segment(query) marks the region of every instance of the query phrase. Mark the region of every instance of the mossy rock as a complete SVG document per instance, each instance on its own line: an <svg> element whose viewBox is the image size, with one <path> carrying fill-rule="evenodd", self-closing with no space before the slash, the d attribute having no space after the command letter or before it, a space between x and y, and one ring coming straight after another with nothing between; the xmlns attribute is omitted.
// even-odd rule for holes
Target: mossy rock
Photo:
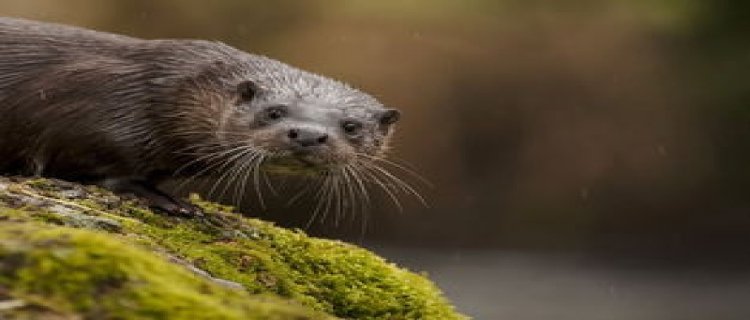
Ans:
<svg viewBox="0 0 750 320"><path fill-rule="evenodd" d="M189 219L155 214L133 199L124 199L98 188L54 180L9 178L0 177L0 319L371 319L463 319L443 297L439 290L425 277L406 271L363 249L343 242L312 238L297 230L287 230L259 220L240 217L229 208L193 198L193 202L204 209L206 217Z"/></svg>

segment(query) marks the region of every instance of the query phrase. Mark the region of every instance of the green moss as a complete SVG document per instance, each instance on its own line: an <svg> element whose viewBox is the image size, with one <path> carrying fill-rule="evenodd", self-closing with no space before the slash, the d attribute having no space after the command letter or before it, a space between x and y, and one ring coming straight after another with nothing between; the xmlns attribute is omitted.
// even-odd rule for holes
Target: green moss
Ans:
<svg viewBox="0 0 750 320"><path fill-rule="evenodd" d="M312 238L299 231L286 230L256 219L247 219L231 213L231 208L204 201L195 196L190 199L206 211L206 218L184 219L155 214L134 201L122 200L102 190L47 180L11 182L0 179L0 217L14 222L14 228L0 228L0 243L12 233L23 233L22 241L14 241L0 251L10 252L23 243L32 243L31 249L24 257L32 257L29 252L39 252L38 264L23 264L6 282L21 299L40 296L55 312L80 313L105 311L119 319L151 317L177 319L196 310L188 307L221 309L204 314L206 318L229 319L259 314L263 316L295 312L310 317L311 312L324 312L337 317L352 319L462 319L431 282L422 276L404 270L363 249L342 242ZM178 264L166 262L164 254L175 257L213 277L239 284L244 290L223 288L207 278L198 276ZM50 260L62 251L65 263L48 265ZM67 267L81 271L74 275L58 277ZM47 242L68 250L57 251L43 247ZM286 300L309 308L308 313L289 303L277 303ZM86 300L103 295L112 295L111 299ZM41 274L55 281L33 280ZM36 202L32 211L23 203ZM165 304L178 307L165 309ZM261 302L260 297L272 300ZM47 229L51 225L65 225ZM70 282L77 285L59 285Z"/></svg>
<svg viewBox="0 0 750 320"><path fill-rule="evenodd" d="M225 288L201 278L153 254L106 235L96 232L60 227L53 228L14 223L0 227L0 257L3 271L0 275L0 284L16 298L25 301L36 308L43 308L54 314L77 315L94 319L141 319L146 318L171 319L324 319L322 315L280 300L270 303L271 298L259 299L248 294L244 291Z"/></svg>

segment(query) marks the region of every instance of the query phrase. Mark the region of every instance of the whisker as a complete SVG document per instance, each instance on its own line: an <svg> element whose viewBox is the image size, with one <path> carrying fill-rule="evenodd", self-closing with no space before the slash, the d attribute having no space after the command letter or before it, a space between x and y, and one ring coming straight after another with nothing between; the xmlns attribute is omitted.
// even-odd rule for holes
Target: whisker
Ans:
<svg viewBox="0 0 750 320"><path fill-rule="evenodd" d="M254 152L254 149L249 147L245 147L235 155L225 161L223 165L218 168L218 171L223 171L219 178L213 183L213 185L208 192L208 194L210 197L214 195L216 188L235 170L224 170L228 165L232 165L236 160L250 153Z"/></svg>
<svg viewBox="0 0 750 320"><path fill-rule="evenodd" d="M425 207L429 207L426 201L413 187L401 179L395 176L386 170L374 164L372 164L366 168L373 170L375 170L379 172L385 177L389 179L399 187L403 192L411 194L417 198Z"/></svg>
<svg viewBox="0 0 750 320"><path fill-rule="evenodd" d="M239 185L235 185L235 189L233 197L233 201L238 210L242 211L241 207L246 193L247 185L252 169L252 163L260 156L260 152L256 151L245 158L240 165L241 169L237 173L238 180Z"/></svg>
<svg viewBox="0 0 750 320"><path fill-rule="evenodd" d="M316 219L322 206L323 206L323 202L322 198L325 193L327 193L329 181L329 177L327 175L320 178L320 187L313 197L316 199L316 204L313 213L310 218L306 224L305 229L309 229L312 224Z"/></svg>
<svg viewBox="0 0 750 320"><path fill-rule="evenodd" d="M346 204L344 203L345 199L342 194L340 175L339 170L336 170L333 175L334 183L334 206L335 206L334 225L338 227L341 214Z"/></svg>
<svg viewBox="0 0 750 320"><path fill-rule="evenodd" d="M193 164L197 163L201 161L216 161L215 163L211 163L201 170L196 173L189 176L182 181L176 188L176 190L180 190L186 186L189 183L193 181L197 178L204 175L207 172L220 166L223 167L230 161L229 157L236 152L240 152L244 149L241 147L238 147L215 154L209 154L205 159L199 160L194 160Z"/></svg>
<svg viewBox="0 0 750 320"><path fill-rule="evenodd" d="M399 212L403 212L404 209L400 202L391 189L372 172L367 170L360 171L365 175L369 177L378 186L385 192L394 204L398 208Z"/></svg>
<svg viewBox="0 0 750 320"><path fill-rule="evenodd" d="M265 185L270 191L271 193L274 197L278 197L279 196L279 192L277 190L273 185L270 180L268 175L265 171L261 170L262 177Z"/></svg>
<svg viewBox="0 0 750 320"><path fill-rule="evenodd" d="M262 155L260 159L254 167L253 173L253 177L257 195L261 206L264 210L266 209L266 205L264 200L263 198L262 187L259 181L260 170L260 166L263 161L263 157Z"/></svg>
<svg viewBox="0 0 750 320"><path fill-rule="evenodd" d="M344 184L346 187L347 194L346 198L347 198L351 208L351 218L354 219L358 215L360 210L364 210L364 199L362 199L356 191L358 190L353 177L351 177L348 165L344 165L341 169L342 176L344 179Z"/></svg>
<svg viewBox="0 0 750 320"><path fill-rule="evenodd" d="M223 197L223 194L227 191L229 187L233 185L235 188L232 198L233 202L238 209L241 205L241 201L244 196L244 191L246 183L248 179L248 175L253 163L262 155L256 150L247 155L242 158L240 163L237 165L237 169L233 175L232 183L227 183L221 197ZM237 180L237 183L233 182Z"/></svg>
<svg viewBox="0 0 750 320"><path fill-rule="evenodd" d="M190 166L198 163L202 161L210 161L216 158L219 158L223 156L237 151L243 148L245 145L240 145L227 149L223 149L219 152L201 154L201 156L194 159L178 168L173 175L178 175L184 170Z"/></svg>
<svg viewBox="0 0 750 320"><path fill-rule="evenodd" d="M377 157L364 154L358 154L358 156L365 158L374 162L379 161L392 166L410 175L418 180L422 183L431 188L433 188L434 184L426 178L417 172L413 169L407 166L407 164L400 164L391 160L381 157Z"/></svg>
<svg viewBox="0 0 750 320"><path fill-rule="evenodd" d="M360 174L354 167L348 165L345 167L351 175L352 179L355 182L356 186L355 190L358 190L359 198L358 200L361 204L361 213L362 215L366 214L366 211L369 210L371 201L365 185Z"/></svg>
<svg viewBox="0 0 750 320"><path fill-rule="evenodd" d="M287 201L285 205L286 207L290 207L292 205L298 200L305 194L314 187L315 184L311 183L312 184L306 184L305 187L301 188L298 192ZM319 187L321 183L320 182L321 178L320 180L319 178L317 186Z"/></svg>

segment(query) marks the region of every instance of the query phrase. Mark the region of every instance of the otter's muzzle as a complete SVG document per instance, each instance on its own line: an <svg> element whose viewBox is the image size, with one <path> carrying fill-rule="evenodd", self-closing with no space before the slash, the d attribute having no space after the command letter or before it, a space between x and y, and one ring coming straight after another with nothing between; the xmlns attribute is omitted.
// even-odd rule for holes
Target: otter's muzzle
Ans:
<svg viewBox="0 0 750 320"><path fill-rule="evenodd" d="M307 149L312 148L326 144L328 140L328 134L312 129L290 129L287 135L293 148L298 149Z"/></svg>

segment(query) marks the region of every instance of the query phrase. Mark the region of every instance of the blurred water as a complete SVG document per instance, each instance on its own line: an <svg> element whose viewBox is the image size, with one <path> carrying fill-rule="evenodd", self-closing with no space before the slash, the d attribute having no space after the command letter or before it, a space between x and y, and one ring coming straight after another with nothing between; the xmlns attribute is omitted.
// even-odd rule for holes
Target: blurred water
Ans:
<svg viewBox="0 0 750 320"><path fill-rule="evenodd" d="M542 319L569 320L618 320L633 319L644 320L693 319L697 320L718 319L750 319L750 272L741 268L712 266L709 262L687 265L666 264L658 259L619 259L615 261L570 255L516 253L497 250L459 250L407 249L383 246L370 246L377 252L414 271L426 271L439 285L462 312L478 319L492 319L535 320Z"/></svg>

